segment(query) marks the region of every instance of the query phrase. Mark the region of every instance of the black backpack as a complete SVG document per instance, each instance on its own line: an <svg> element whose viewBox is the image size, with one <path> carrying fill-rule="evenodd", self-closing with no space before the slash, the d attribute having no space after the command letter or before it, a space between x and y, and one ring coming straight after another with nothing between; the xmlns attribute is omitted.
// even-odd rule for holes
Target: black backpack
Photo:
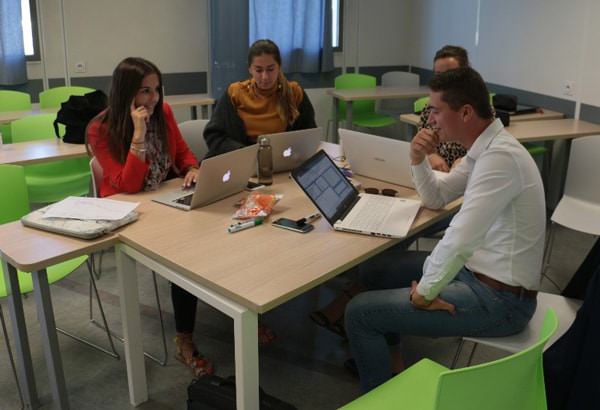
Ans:
<svg viewBox="0 0 600 410"><path fill-rule="evenodd" d="M70 143L83 144L85 141L85 134L86 128L91 119L92 119L107 107L107 96L101 89L88 93L82 96L72 95L67 101L62 103L54 124L55 135L60 139L58 124L64 124L66 128L66 133L62 138L64 142Z"/></svg>

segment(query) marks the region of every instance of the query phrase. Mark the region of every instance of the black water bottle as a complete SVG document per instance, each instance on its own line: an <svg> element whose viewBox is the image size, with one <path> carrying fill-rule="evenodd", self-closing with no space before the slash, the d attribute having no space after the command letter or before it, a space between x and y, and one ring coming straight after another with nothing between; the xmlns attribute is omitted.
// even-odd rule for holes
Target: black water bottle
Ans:
<svg viewBox="0 0 600 410"><path fill-rule="evenodd" d="M272 185L272 175L273 171L272 162L272 149L270 143L269 137L261 137L258 142L259 146L258 151L258 156L257 160L258 166L258 170L257 174L259 183L265 185Z"/></svg>

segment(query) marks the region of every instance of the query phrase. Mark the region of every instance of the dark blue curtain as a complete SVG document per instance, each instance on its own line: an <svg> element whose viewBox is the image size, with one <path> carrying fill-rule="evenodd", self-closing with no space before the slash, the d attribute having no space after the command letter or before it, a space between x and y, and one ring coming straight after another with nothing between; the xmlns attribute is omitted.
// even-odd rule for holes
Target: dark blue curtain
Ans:
<svg viewBox="0 0 600 410"><path fill-rule="evenodd" d="M26 68L21 20L21 7L20 0L0 0L0 85L13 85L25 83L27 81Z"/></svg>
<svg viewBox="0 0 600 410"><path fill-rule="evenodd" d="M268 38L274 41L279 47L282 54L282 66L284 72L312 73L333 71L333 58L331 18L331 0L249 0L249 44L258 39Z"/></svg>
<svg viewBox="0 0 600 410"><path fill-rule="evenodd" d="M219 98L226 90L230 83L248 78L249 76L246 59L248 51L248 0L210 0L210 19L211 78L210 90L213 97Z"/></svg>

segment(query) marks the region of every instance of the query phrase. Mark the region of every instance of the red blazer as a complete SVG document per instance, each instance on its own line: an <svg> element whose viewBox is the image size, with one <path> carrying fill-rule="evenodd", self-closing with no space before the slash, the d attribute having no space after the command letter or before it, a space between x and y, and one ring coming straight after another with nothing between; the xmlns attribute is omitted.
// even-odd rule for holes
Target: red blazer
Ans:
<svg viewBox="0 0 600 410"><path fill-rule="evenodd" d="M89 125L87 131L88 143L93 153L103 170L103 179L99 191L99 196L104 197L119 193L135 193L141 191L149 168L148 164L140 159L129 151L124 164L115 159L109 149L108 142L108 127L106 123L102 124L100 120L94 120ZM174 170L179 176L184 176L188 169L193 166L198 166L198 161L183 139L176 122L171 108L167 103L163 103L163 111L166 125L170 156L172 160Z"/></svg>

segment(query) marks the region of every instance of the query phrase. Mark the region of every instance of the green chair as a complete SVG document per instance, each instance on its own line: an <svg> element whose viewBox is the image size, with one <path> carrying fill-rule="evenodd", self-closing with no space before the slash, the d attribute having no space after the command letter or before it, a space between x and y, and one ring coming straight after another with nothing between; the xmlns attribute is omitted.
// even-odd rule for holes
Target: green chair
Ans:
<svg viewBox="0 0 600 410"><path fill-rule="evenodd" d="M429 101L429 97L427 95L426 97L422 97L414 101L414 113L420 114L418 113L420 113L424 110L427 105Z"/></svg>
<svg viewBox="0 0 600 410"><path fill-rule="evenodd" d="M375 112L375 100L360 100L353 102L353 125L369 128L374 128L392 125L396 122L394 118ZM376 88L376 78L368 75L351 73L341 75L335 78L334 85L335 89L347 89L372 88ZM340 120L346 117L346 103L340 100L339 105Z"/></svg>
<svg viewBox="0 0 600 410"><path fill-rule="evenodd" d="M0 112L27 111L32 109L31 98L29 94L23 92L7 90L0 90ZM2 139L4 143L12 143L10 124L0 124L0 132L2 135Z"/></svg>
<svg viewBox="0 0 600 410"><path fill-rule="evenodd" d="M554 311L550 308L546 313L537 343L522 351L495 361L461 369L451 370L428 359L423 359L392 379L342 408L346 410L381 410L394 409L421 410L425 409L448 410L535 410L547 409L543 374L542 361L543 347L558 327L558 321Z"/></svg>
<svg viewBox="0 0 600 410"><path fill-rule="evenodd" d="M86 87L72 86L68 87L62 86L49 89L39 93L40 109L55 108L60 108L61 104L62 103L68 100L71 95L82 95L96 90Z"/></svg>
<svg viewBox="0 0 600 410"><path fill-rule="evenodd" d="M69 196L79 196L88 194L90 185L90 175L88 159L83 157L37 164L27 165L25 169L29 198L33 203L46 203L55 202ZM13 142L20 142L45 139L55 139L53 124L56 114L40 114L22 118L11 123Z"/></svg>
<svg viewBox="0 0 600 410"><path fill-rule="evenodd" d="M11 222L19 219L29 212L29 202L23 167L12 165L0 165L0 184L3 194L2 205L0 209L0 224ZM82 256L48 267L47 271L48 283L52 284L64 278L88 261L88 256ZM119 358L109 332L106 333L112 350L110 351L89 341L88 341L57 327L57 331L111 356ZM19 288L22 294L27 294L33 291L32 274L18 271ZM8 352L18 386L17 378L9 342L5 327L3 314L0 305L0 318ZM89 264L88 269L90 275L91 287L93 287L104 324L107 327L104 311L98 295L95 282ZM3 267L0 263L0 300L8 296Z"/></svg>

